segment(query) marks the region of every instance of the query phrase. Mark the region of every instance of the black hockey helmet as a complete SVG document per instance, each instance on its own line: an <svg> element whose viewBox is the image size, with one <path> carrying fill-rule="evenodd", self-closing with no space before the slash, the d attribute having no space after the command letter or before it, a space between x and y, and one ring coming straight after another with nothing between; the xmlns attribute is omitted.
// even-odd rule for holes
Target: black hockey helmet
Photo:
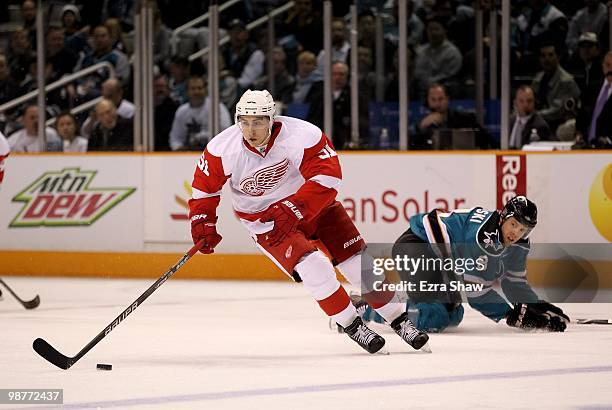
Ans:
<svg viewBox="0 0 612 410"><path fill-rule="evenodd" d="M507 202L501 212L501 217L502 223L509 218L513 217L520 223L531 230L537 225L537 206L531 201L524 196L516 196Z"/></svg>

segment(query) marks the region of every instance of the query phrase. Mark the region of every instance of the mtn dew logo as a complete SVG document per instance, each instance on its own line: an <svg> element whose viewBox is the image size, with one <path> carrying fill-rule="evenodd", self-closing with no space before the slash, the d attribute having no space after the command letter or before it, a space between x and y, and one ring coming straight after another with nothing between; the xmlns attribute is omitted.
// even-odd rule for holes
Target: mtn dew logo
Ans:
<svg viewBox="0 0 612 410"><path fill-rule="evenodd" d="M79 168L65 168L58 172L54 171L46 172L13 198L11 202L23 202L24 206L8 227L61 226L83 226L92 224L135 191L136 188L110 188L90 187L98 171L83 171Z"/></svg>

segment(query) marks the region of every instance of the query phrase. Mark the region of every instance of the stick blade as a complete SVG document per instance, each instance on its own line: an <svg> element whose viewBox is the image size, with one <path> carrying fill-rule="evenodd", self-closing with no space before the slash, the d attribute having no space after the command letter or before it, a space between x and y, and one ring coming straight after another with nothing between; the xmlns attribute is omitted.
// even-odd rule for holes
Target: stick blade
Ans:
<svg viewBox="0 0 612 410"><path fill-rule="evenodd" d="M62 354L58 351L42 338L37 338L33 343L33 349L42 357L49 362L62 369L66 370L71 367L73 363L72 359Z"/></svg>
<svg viewBox="0 0 612 410"><path fill-rule="evenodd" d="M39 306L40 304L40 299L39 295L35 295L37 296L33 299L29 301L25 301L23 302L23 306L27 309L33 309Z"/></svg>

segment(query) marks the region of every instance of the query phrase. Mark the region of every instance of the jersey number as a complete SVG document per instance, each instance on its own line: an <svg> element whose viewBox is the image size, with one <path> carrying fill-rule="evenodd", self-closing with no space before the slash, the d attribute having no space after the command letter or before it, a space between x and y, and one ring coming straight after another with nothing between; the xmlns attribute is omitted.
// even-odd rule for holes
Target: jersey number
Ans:
<svg viewBox="0 0 612 410"><path fill-rule="evenodd" d="M198 166L201 171L207 176L210 176L208 169L208 163L206 159L205 160L204 155L202 155L199 161Z"/></svg>
<svg viewBox="0 0 612 410"><path fill-rule="evenodd" d="M321 155L319 155L320 160L321 159L325 159L337 156L337 154L327 143L326 146L320 151Z"/></svg>

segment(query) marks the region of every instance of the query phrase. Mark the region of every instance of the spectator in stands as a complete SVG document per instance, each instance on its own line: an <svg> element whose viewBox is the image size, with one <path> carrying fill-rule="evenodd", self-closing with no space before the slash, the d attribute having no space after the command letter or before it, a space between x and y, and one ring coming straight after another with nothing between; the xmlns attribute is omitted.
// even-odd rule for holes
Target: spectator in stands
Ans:
<svg viewBox="0 0 612 410"><path fill-rule="evenodd" d="M332 64L332 87L333 109L333 125L331 138L333 144L336 149L341 149L352 147L351 142L351 95L349 81L349 69L348 65L339 61ZM323 129L324 109L322 102L323 100L323 82L321 81L314 84L306 100L310 105L307 120ZM369 137L368 99L366 93L360 93L359 98L359 144L363 146Z"/></svg>
<svg viewBox="0 0 612 410"><path fill-rule="evenodd" d="M374 72L372 52L370 48L359 46L358 49L358 60L359 94L363 93L366 94L366 100L369 101L373 100L375 96L376 86L376 73ZM384 82L384 77L380 80Z"/></svg>
<svg viewBox="0 0 612 410"><path fill-rule="evenodd" d="M274 88L270 90L268 87L268 79L267 75L261 77L255 85L255 88L259 90L265 89L269 89L275 100L276 104L280 102L284 105L288 105L292 100L292 95L295 84L295 77L289 73L287 69L286 62L287 57L282 47L275 47L272 51L272 61L274 73Z"/></svg>
<svg viewBox="0 0 612 410"><path fill-rule="evenodd" d="M187 81L190 75L190 67L188 58L175 56L171 61L170 66L170 75L169 84L171 97L180 104L182 104L188 101L187 92Z"/></svg>
<svg viewBox="0 0 612 410"><path fill-rule="evenodd" d="M543 71L537 73L532 83L532 87L535 92L538 112L548 124L553 134L560 124L570 119L575 113L575 109L579 101L580 94L580 90L570 74L561 67L555 45L551 43L543 43L540 48L540 63Z"/></svg>
<svg viewBox="0 0 612 410"><path fill-rule="evenodd" d="M14 81L10 75L10 72L6 56L4 54L0 54L0 104L7 102L17 97L18 93L18 89L17 85Z"/></svg>
<svg viewBox="0 0 612 410"><path fill-rule="evenodd" d="M209 115L211 100L207 98L206 83L202 77L196 76L191 76L188 81L188 92L189 101L178 108L176 112L170 133L169 145L173 151L182 150L203 150L207 143L211 138L209 122ZM232 125L232 123L228 109L221 102L219 105L219 119L220 131Z"/></svg>
<svg viewBox="0 0 612 410"><path fill-rule="evenodd" d="M332 21L331 33L332 53L330 61L340 61L349 64L350 46L349 42L347 40L347 29L345 20L341 18L334 18ZM317 69L321 75L323 75L323 71L325 55L325 50L322 48L317 57Z"/></svg>
<svg viewBox="0 0 612 410"><path fill-rule="evenodd" d="M280 30L280 36L288 36L294 39L298 46L298 50L305 50L317 55L323 47L323 30L321 14L319 10L315 10L313 4L313 0L295 0L294 7L290 12L287 18L283 23Z"/></svg>
<svg viewBox="0 0 612 410"><path fill-rule="evenodd" d="M154 144L155 151L170 151L169 139L172 123L179 104L170 97L170 90L168 84L168 78L164 75L159 75L155 77L153 85L154 89L154 101L155 105L154 112L155 139Z"/></svg>
<svg viewBox="0 0 612 410"><path fill-rule="evenodd" d="M411 148L416 149L430 149L432 146L432 140L435 131L458 129L473 129L475 133L476 145L483 149L489 148L492 144L492 140L489 134L478 122L474 114L449 108L449 96L445 86L437 83L433 83L428 88L426 96L426 105L430 112L418 122L416 135L410 141Z"/></svg>
<svg viewBox="0 0 612 410"><path fill-rule="evenodd" d="M376 43L376 18L371 9L365 9L358 14L358 45L361 47L366 47L370 49L373 57L373 61L376 61L382 55L386 67L390 67L392 63L393 54L396 47L389 39L383 39L383 49L381 53L377 48Z"/></svg>
<svg viewBox="0 0 612 410"><path fill-rule="evenodd" d="M113 66L115 70L115 75L122 81L127 82L130 72L129 62L127 56L122 52L113 48L112 40L109 28L104 25L98 25L93 31L93 51L85 57L81 68L85 68L100 62L105 61L110 62Z"/></svg>
<svg viewBox="0 0 612 410"><path fill-rule="evenodd" d="M89 50L89 46L87 36L87 30L82 30L80 26L81 20L79 8L69 3L62 8L61 19L63 29L64 27L65 43L67 48L78 54Z"/></svg>
<svg viewBox="0 0 612 410"><path fill-rule="evenodd" d="M47 51L46 61L51 63L52 69L51 79L54 81L66 74L72 73L79 57L75 52L65 46L65 41L64 30L60 27L54 26L50 26L47 32L46 43L47 41Z"/></svg>
<svg viewBox="0 0 612 410"><path fill-rule="evenodd" d="M437 83L450 87L456 84L456 76L459 72L461 68L463 59L461 54L457 47L452 44L446 37L446 28L443 21L438 18L434 17L427 21L426 29L428 42L417 49L414 74L419 98L423 98L426 94L430 84Z"/></svg>
<svg viewBox="0 0 612 410"><path fill-rule="evenodd" d="M387 78L385 89L385 101L390 102L399 102L399 47L394 54L393 63L393 71ZM408 98L414 99L417 94L415 90L415 84L413 72L414 72L414 66L415 52L412 46L408 45L406 55L408 70L408 79L409 83L408 92Z"/></svg>
<svg viewBox="0 0 612 410"><path fill-rule="evenodd" d="M27 32L29 40L31 44L36 44L36 3L31 0L24 0L21 6L21 15L23 23L23 29Z"/></svg>
<svg viewBox="0 0 612 410"><path fill-rule="evenodd" d="M567 71L573 75L575 81L579 87L582 95L590 88L594 86L599 87L603 80L603 75L601 71L602 58L600 54L600 46L597 35L591 32L584 32L580 37L578 44L578 50L572 56L568 62L567 67Z"/></svg>
<svg viewBox="0 0 612 410"><path fill-rule="evenodd" d="M81 136L77 135L77 125L75 117L69 112L62 112L56 119L56 123L57 133L63 142L63 152L87 152L88 140Z"/></svg>
<svg viewBox="0 0 612 410"><path fill-rule="evenodd" d="M38 120L38 108L35 104L26 107L22 117L23 128L15 132L8 137L9 146L12 152L25 152L34 153L43 151L41 141L38 136L39 125ZM62 146L61 141L54 129L49 127L45 127L46 143L46 151L62 151Z"/></svg>
<svg viewBox="0 0 612 410"><path fill-rule="evenodd" d="M88 151L132 151L134 147L133 144L133 123L132 119L126 119L119 116L114 103L106 98L96 104L95 109L97 122L89 139Z"/></svg>
<svg viewBox="0 0 612 410"><path fill-rule="evenodd" d="M154 63L163 73L168 71L171 59L171 46L170 44L172 35L172 31L164 24L158 7L155 7L154 12L154 24L153 43Z"/></svg>
<svg viewBox="0 0 612 410"><path fill-rule="evenodd" d="M529 8L517 18L518 34L517 40L519 53L521 56L521 63L516 67L526 74L533 74L537 69L536 61L540 46L544 42L548 42L553 41L560 53L563 53L565 46L565 41L568 29L568 22L566 16L557 8L547 0L529 0Z"/></svg>
<svg viewBox="0 0 612 410"><path fill-rule="evenodd" d="M418 17L414 11L414 0L411 0L406 1L408 25L408 44L413 47L419 46L423 42L424 29L425 29L423 21ZM389 26L385 28L385 36L393 45L398 46L399 44L399 29L398 0L394 0L392 8L393 23Z"/></svg>
<svg viewBox="0 0 612 410"><path fill-rule="evenodd" d="M113 103L116 108L117 115L125 119L132 119L134 115L135 107L133 103L123 98L123 88L121 82L116 78L110 78L103 82L101 88L101 93L102 97L108 99L113 102ZM95 115L96 111L94 108L90 114L90 116L86 119L81 128L81 134L85 137L89 137L96 124L96 119Z"/></svg>
<svg viewBox="0 0 612 410"><path fill-rule="evenodd" d="M582 107L577 119L577 144L579 147L592 148L612 148L612 51L609 51L605 56L603 61L602 68L604 79L597 88L593 88L584 96Z"/></svg>
<svg viewBox="0 0 612 410"><path fill-rule="evenodd" d="M297 56L297 73L294 90L292 96L292 103L304 103L306 98L309 93L312 86L315 82L322 81L322 75L316 70L317 66L315 55L309 51L304 51Z"/></svg>
<svg viewBox="0 0 612 410"><path fill-rule="evenodd" d="M109 18L103 23L109 30L110 37L112 46L113 49L118 50L126 54L128 53L126 44L123 33L122 28L120 21L116 18Z"/></svg>
<svg viewBox="0 0 612 410"><path fill-rule="evenodd" d="M571 20L566 42L567 46L571 53L575 53L580 42L581 35L586 32L591 32L598 36L600 35L608 17L607 7L599 0L584 0L585 7L577 12L575 16Z"/></svg>
<svg viewBox="0 0 612 410"><path fill-rule="evenodd" d="M551 132L546 121L535 111L535 95L533 90L530 86L521 85L516 92L514 103L515 115L510 118L509 139L509 149L519 149L524 145L533 142L551 139Z"/></svg>
<svg viewBox="0 0 612 410"><path fill-rule="evenodd" d="M22 29L16 29L10 36L10 42L7 57L10 70L12 77L19 86L28 73L31 60L35 58L31 43L28 38L28 34L26 30Z"/></svg>
<svg viewBox="0 0 612 410"><path fill-rule="evenodd" d="M229 25L229 43L222 47L221 52L225 61L226 69L230 71L237 80L239 86L238 95L241 95L244 90L251 88L255 80L263 74L265 56L262 51L258 49L254 43L249 41L249 33L244 22L238 19L233 19Z"/></svg>

